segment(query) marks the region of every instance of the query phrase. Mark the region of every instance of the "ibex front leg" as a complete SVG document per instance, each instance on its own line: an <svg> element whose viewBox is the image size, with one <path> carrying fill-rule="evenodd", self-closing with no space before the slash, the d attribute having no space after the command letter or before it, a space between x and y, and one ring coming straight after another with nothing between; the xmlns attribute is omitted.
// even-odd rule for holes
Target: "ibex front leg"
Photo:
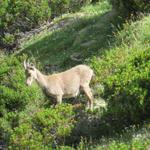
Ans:
<svg viewBox="0 0 150 150"><path fill-rule="evenodd" d="M62 95L57 95L56 98L57 105L62 103Z"/></svg>

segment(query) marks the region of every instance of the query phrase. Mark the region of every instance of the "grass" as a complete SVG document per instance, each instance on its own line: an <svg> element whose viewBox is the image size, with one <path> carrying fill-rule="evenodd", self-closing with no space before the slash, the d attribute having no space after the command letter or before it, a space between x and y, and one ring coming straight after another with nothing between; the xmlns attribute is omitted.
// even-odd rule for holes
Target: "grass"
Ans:
<svg viewBox="0 0 150 150"><path fill-rule="evenodd" d="M71 22L57 30L50 31L48 30L34 36L28 41L22 44L22 48L21 53L25 53L29 55L34 57L38 61L39 61L44 65L61 65L66 66L65 64L75 65L76 62L74 62L70 59L70 55L71 55L77 52L80 56L82 60L82 63L86 61L84 60L89 57L99 50L100 51L108 46L108 42L112 37L113 32L115 32L117 25L118 27L118 22L122 22L121 16L114 10L110 11L111 7L106 0L96 5L92 5L82 8L80 12L76 14L71 14L65 15L61 18L54 20L56 24L63 20L65 22ZM73 21L69 21L71 17Z"/></svg>
<svg viewBox="0 0 150 150"><path fill-rule="evenodd" d="M111 44L111 46L107 49L103 55L100 54L102 53L97 52L97 56L90 59L91 63L95 69L96 73L99 75L100 79L100 81L105 80L103 79L107 77L105 76L110 76L116 71L129 60L129 57L131 57L135 55L139 52L141 51L148 50L150 46L150 16L146 16L135 22L126 22L123 26L123 30L116 32L115 34L114 43L116 44ZM102 75L101 72L104 72ZM102 68L99 67L101 66Z"/></svg>
<svg viewBox="0 0 150 150"><path fill-rule="evenodd" d="M142 128L138 128L134 126L129 127L125 129L124 128L123 134L119 134L111 138L104 137L99 140L91 141L92 142L87 142L86 139L82 139L77 149L80 150L85 150L83 149L90 150L125 150L148 150L150 146L150 128L148 122L147 123L146 122Z"/></svg>

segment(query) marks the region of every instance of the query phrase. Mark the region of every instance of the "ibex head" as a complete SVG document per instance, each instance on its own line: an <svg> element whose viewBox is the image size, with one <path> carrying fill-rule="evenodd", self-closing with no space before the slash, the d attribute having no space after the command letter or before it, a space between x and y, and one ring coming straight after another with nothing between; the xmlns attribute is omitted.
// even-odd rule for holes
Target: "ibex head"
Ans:
<svg viewBox="0 0 150 150"><path fill-rule="evenodd" d="M28 86L32 86L31 85L34 79L38 78L37 77L36 69L34 65L29 63L29 60L27 63L25 59L24 64L25 71L26 77L26 83Z"/></svg>

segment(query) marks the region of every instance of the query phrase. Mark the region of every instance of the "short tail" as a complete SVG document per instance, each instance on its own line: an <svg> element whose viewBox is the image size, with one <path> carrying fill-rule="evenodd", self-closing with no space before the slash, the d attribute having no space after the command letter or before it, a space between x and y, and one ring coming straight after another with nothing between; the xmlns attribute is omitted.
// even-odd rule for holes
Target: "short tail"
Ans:
<svg viewBox="0 0 150 150"><path fill-rule="evenodd" d="M93 79L97 78L96 77L96 76L93 70L91 71L93 71L92 78Z"/></svg>

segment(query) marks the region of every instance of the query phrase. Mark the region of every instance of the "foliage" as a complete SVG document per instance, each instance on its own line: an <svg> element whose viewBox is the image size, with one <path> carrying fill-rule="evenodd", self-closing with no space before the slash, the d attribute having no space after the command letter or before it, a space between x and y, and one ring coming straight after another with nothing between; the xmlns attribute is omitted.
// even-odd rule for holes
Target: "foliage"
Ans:
<svg viewBox="0 0 150 150"><path fill-rule="evenodd" d="M64 13L65 12L66 12L70 9L68 8L69 6L69 0L50 0L50 5L52 12L53 17L57 16Z"/></svg>
<svg viewBox="0 0 150 150"><path fill-rule="evenodd" d="M6 144L8 144L9 137L11 133L11 126L9 122L10 121L8 121L3 117L4 118L0 117L0 140Z"/></svg>
<svg viewBox="0 0 150 150"><path fill-rule="evenodd" d="M90 4L91 0L79 0L73 1L75 0L70 0L69 7L70 12L74 12L78 10L83 6L88 5L86 4Z"/></svg>
<svg viewBox="0 0 150 150"><path fill-rule="evenodd" d="M150 132L148 124L144 124L142 128L137 128L133 126L124 129L123 133L115 137L111 138L104 137L100 140L94 142L96 143L95 145L87 143L85 140L82 144L86 150L86 148L90 150L94 150L92 149L99 150L131 150L135 150L133 149L140 150L145 150L149 149L150 142L150 138L149 134Z"/></svg>
<svg viewBox="0 0 150 150"><path fill-rule="evenodd" d="M112 141L107 145L100 146L100 145L95 148L95 150L101 150L105 149L110 150L117 150L115 149L120 150L130 150L128 149L135 150L133 149L140 150L147 150L145 149L149 148L150 141L147 139L146 140L142 139L143 140L139 139L132 139L134 140L130 143L123 142L115 140L117 141Z"/></svg>
<svg viewBox="0 0 150 150"><path fill-rule="evenodd" d="M118 115L123 118L123 116L131 121L136 121L138 118L138 122L142 115L148 115L150 111L149 108L149 80L149 75L150 73L148 68L150 67L149 58L150 58L150 54L148 50L147 48L147 50L139 52L133 53L128 59L127 63L121 67L120 66L120 70L116 71L115 74L108 78L106 82L106 86L107 90L106 91L106 95L109 93L108 99L112 102L109 103L113 103L110 105L114 107L109 109L114 113L115 117L117 117L117 113L119 113Z"/></svg>
<svg viewBox="0 0 150 150"><path fill-rule="evenodd" d="M43 136L45 144L51 143L54 142L58 143L62 143L64 141L60 141L64 139L61 138L64 138L70 134L73 127L74 120L72 108L70 105L61 105L59 106L58 106L54 109L44 109L37 113L33 119L34 125L35 123L36 130L40 131Z"/></svg>
<svg viewBox="0 0 150 150"><path fill-rule="evenodd" d="M150 102L149 96L150 73L149 69L150 65L149 40L150 35L149 28L150 23L149 20L149 16L135 23L127 23L124 25L124 29L116 34L116 46L104 54L101 59L97 57L93 58L91 64L94 68L97 75L97 82L101 82L104 86L104 90L103 97L107 100L108 104L108 111L106 117L110 118L117 126L118 130L122 125L125 126L129 124L139 122L143 119L148 117L150 112L149 106Z"/></svg>
<svg viewBox="0 0 150 150"><path fill-rule="evenodd" d="M77 1L71 0L49 0L49 5L51 9L52 14L52 18L53 18L55 17L63 14L66 13L74 12L78 10L84 6L91 3L91 0L75 0ZM96 0L98 1L100 0Z"/></svg>
<svg viewBox="0 0 150 150"><path fill-rule="evenodd" d="M124 0L126 1L122 0L109 0L115 9L116 8L117 10L121 10L125 9L131 13L140 12L149 12L150 10L150 4L149 0Z"/></svg>
<svg viewBox="0 0 150 150"><path fill-rule="evenodd" d="M1 48L10 50L17 46L18 45L18 41L20 34L20 32L24 32L29 31L34 28L41 25L42 24L47 21L54 18L54 17L62 15L63 13L72 12L73 12L80 9L83 5L90 3L90 0L80 0L76 1L70 0L31 0L25 1L15 0L4 0L0 2L0 46Z"/></svg>
<svg viewBox="0 0 150 150"><path fill-rule="evenodd" d="M33 130L30 124L21 124L20 126L15 128L12 133L10 138L10 142L9 145L10 143L9 149L35 149L39 148L37 149L43 149L42 140L42 135L39 133Z"/></svg>
<svg viewBox="0 0 150 150"><path fill-rule="evenodd" d="M73 115L74 115L72 107L69 105L60 105L53 109L54 108L48 108L39 110L38 112L34 114L32 118L25 123L20 124L18 127L14 128L10 137L9 148L12 149L18 149L16 148L23 149L27 149L25 148L33 149L37 147L40 149L43 149L55 147L64 143L65 139L65 137L69 136L72 130L74 122Z"/></svg>
<svg viewBox="0 0 150 150"><path fill-rule="evenodd" d="M48 66L49 64L59 66L63 66L60 68L66 69L71 65L75 65L76 62L74 62L70 59L70 55L74 53L79 53L81 58L83 61L77 63L84 63L84 59L91 56L91 54L108 45L107 43L110 37L115 30L115 27L109 25L114 23L114 26L118 25L122 20L118 13L113 11L107 12L112 8L107 1L98 2L97 5L89 5L82 8L78 13L72 14L68 14L59 18L54 20L55 24L59 26L62 22L65 25L61 29L52 31L53 32L46 31L42 33L36 35L28 41L22 43L22 47L23 47L21 52L29 55L32 54L39 61L43 64ZM86 43L90 43L87 46ZM66 63L66 68L64 67Z"/></svg>
<svg viewBox="0 0 150 150"><path fill-rule="evenodd" d="M115 31L119 21L117 11L106 12L111 8L108 3L104 1L95 6L91 5L81 9L79 16L73 23L61 29L36 35L28 42L22 52L27 52L30 58L31 52L37 60L41 60L42 64L55 64L65 68L75 64L69 59L71 54L79 51L82 56L82 63L87 63L93 68L96 75L92 87L96 86L98 88L94 88L95 98L103 97L109 105L104 111L101 107L93 112L88 112L81 109L74 110L72 106L68 105L63 105L53 108L47 105L40 89L35 85L28 87L24 84L25 80L24 72L22 64L24 57L18 57L9 55L0 59L1 66L0 67L0 141L6 145L6 148L13 149L75 149L71 147L73 146L78 149L146 149L149 145L149 136L137 136L141 134L131 136L130 134L124 135L120 135L121 138L125 135L125 140L119 138L115 139L115 137L118 133L123 132L121 129L134 123L142 125L144 119L149 117L150 110L149 79L150 55L149 50L150 34L149 30L150 22L149 16L144 16L135 22L126 22L117 34L112 35ZM97 146L94 140L99 138L101 139ZM11 40L12 37L8 35L6 42ZM102 83L104 90L98 89ZM66 18L63 16L58 22L70 17ZM34 50L38 49L39 54ZM76 17L76 13L71 15ZM82 96L78 98L84 100ZM112 137L111 141L108 137Z"/></svg>
<svg viewBox="0 0 150 150"><path fill-rule="evenodd" d="M10 48L10 46L13 46L13 44L16 44L17 34L20 32L22 32L30 30L36 26L49 19L51 11L50 10L47 1L43 0L38 1L38 0L21 1L17 0L15 1L9 0L5 0L0 2L0 7L1 5L0 12L0 29L1 27L0 36L0 43L1 47Z"/></svg>

